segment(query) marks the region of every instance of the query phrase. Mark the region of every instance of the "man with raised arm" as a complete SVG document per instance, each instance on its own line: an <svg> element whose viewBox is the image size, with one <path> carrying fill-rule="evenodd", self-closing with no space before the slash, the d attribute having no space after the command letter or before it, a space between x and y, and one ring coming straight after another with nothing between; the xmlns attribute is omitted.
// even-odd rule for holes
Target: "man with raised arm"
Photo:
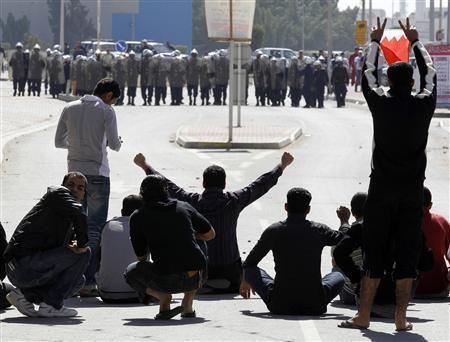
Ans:
<svg viewBox="0 0 450 342"><path fill-rule="evenodd" d="M284 169L292 163L294 158L290 153L284 152L278 165L270 171L264 174L247 186L236 191L225 192L226 176L225 171L221 166L211 165L203 171L203 193L189 193L168 179L169 196L189 203L210 221L216 232L216 238L208 242L208 283L210 292L231 293L238 293L242 276L242 265L237 240L237 221L242 210L269 191L277 182ZM134 162L148 174L159 174L156 170L147 163L143 154L139 154L134 157Z"/></svg>
<svg viewBox="0 0 450 342"><path fill-rule="evenodd" d="M411 93L413 84L413 68L409 63L397 62L391 65L388 70L389 89L387 93L380 87L377 78L377 63L386 20L381 25L378 17L377 27L373 29L362 76L362 89L372 115L374 127L370 185L365 210L363 235L364 263L365 274L361 282L360 305L358 312L352 319L343 322L338 326L346 328L366 329L370 324L370 314L373 301L379 283L385 271L384 266L388 248L392 238L395 247L394 256L396 267L393 275L396 282L396 300L395 323L397 331L412 330L412 324L407 321L406 312L411 293L413 279L417 276L417 267L422 239L421 233L423 194L423 187L426 165L426 149L429 126L436 106L436 73L429 55L420 40L417 30L406 19L406 27L400 20L399 22L414 52L420 75L420 89L414 97Z"/></svg>

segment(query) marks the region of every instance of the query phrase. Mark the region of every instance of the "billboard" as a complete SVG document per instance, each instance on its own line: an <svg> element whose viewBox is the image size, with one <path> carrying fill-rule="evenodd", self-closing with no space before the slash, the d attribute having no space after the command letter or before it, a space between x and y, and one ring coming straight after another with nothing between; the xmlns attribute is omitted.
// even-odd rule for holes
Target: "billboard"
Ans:
<svg viewBox="0 0 450 342"><path fill-rule="evenodd" d="M437 107L444 108L450 108L450 44L443 44L437 45L431 44L426 46L427 50L432 58L435 67L437 72Z"/></svg>

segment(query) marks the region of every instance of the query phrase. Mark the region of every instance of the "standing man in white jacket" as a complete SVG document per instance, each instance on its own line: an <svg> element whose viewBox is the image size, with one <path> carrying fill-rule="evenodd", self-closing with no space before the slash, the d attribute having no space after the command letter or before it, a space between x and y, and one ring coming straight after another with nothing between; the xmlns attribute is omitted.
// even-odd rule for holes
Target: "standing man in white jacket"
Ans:
<svg viewBox="0 0 450 342"><path fill-rule="evenodd" d="M107 155L107 146L114 151L119 151L122 142L118 134L116 116L112 106L120 96L120 89L118 83L111 79L101 79L96 86L93 95L85 95L80 99L69 104L64 108L60 117L55 136L55 147L68 149L68 172L77 171L83 173L88 181L84 206L87 207L89 244L91 251L91 258L86 274L86 286L80 291L80 295L88 296L97 294L94 276L99 266L97 254L102 228L107 219L110 190L110 181L109 177L110 171Z"/></svg>

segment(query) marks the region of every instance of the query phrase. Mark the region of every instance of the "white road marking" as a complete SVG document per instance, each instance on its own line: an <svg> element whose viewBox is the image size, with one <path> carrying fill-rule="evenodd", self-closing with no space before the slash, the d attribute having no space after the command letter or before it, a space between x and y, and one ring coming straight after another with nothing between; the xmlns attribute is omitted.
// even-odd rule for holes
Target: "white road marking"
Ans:
<svg viewBox="0 0 450 342"><path fill-rule="evenodd" d="M253 160L257 160L262 159L274 153L275 151L270 150L268 151L260 152L256 154L252 157Z"/></svg>
<svg viewBox="0 0 450 342"><path fill-rule="evenodd" d="M261 206L260 202L256 201L257 202L253 202L251 205L253 208L259 211L262 211L262 204Z"/></svg>
<svg viewBox="0 0 450 342"><path fill-rule="evenodd" d="M315 325L313 320L301 320L303 321L299 321L300 326L304 336L304 340L307 341L321 341L320 336Z"/></svg>

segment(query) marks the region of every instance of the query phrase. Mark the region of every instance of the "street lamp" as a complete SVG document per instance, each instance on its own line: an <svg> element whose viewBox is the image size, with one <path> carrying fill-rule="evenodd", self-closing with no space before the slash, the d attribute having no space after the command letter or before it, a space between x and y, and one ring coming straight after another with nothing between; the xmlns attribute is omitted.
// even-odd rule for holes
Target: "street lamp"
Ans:
<svg viewBox="0 0 450 342"><path fill-rule="evenodd" d="M101 35L101 0L97 0L97 47L101 46L100 45Z"/></svg>
<svg viewBox="0 0 450 342"><path fill-rule="evenodd" d="M64 52L64 24L65 26L64 19L65 19L64 16L64 0L60 0L60 47Z"/></svg>

